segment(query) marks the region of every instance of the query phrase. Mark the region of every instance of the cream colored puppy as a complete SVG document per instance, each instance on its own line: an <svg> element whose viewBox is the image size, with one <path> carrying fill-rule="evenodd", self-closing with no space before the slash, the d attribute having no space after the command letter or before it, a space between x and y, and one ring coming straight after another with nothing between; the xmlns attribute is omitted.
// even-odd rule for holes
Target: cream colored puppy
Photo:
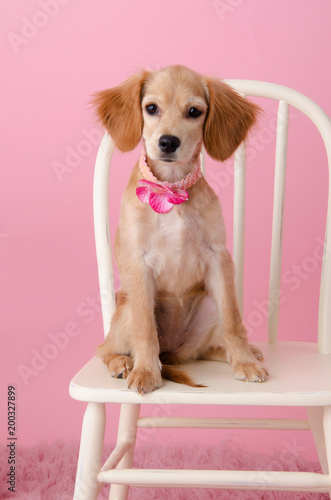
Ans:
<svg viewBox="0 0 331 500"><path fill-rule="evenodd" d="M98 115L121 151L130 151L142 140L143 150L140 158L133 170L122 200L120 219L115 241L115 255L121 278L116 307L107 338L97 351L107 365L112 376L127 379L128 387L141 393L150 392L162 385L162 376L183 383L195 385L185 373L172 366L188 360L201 359L227 361L232 365L236 379L262 383L268 374L261 362L262 356L259 351L248 344L246 330L239 312L235 293L233 260L226 248L226 237L221 207L218 198L201 173L199 163L199 154L203 143L211 158L222 161L231 156L255 122L258 108L240 96L222 81L204 77L182 66L172 66L156 72L141 71L117 87L97 93L95 99Z"/></svg>

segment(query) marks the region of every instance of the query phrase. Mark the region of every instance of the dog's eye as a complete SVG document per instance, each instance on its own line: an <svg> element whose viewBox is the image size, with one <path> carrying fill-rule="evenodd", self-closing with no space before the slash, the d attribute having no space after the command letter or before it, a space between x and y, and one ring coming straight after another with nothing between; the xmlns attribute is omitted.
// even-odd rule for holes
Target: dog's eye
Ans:
<svg viewBox="0 0 331 500"><path fill-rule="evenodd" d="M151 104L146 106L146 110L148 114L153 115L157 114L158 110L158 108L155 104Z"/></svg>
<svg viewBox="0 0 331 500"><path fill-rule="evenodd" d="M201 112L198 108L195 107L194 107L190 108L190 109L188 113L188 116L192 118L197 118L202 114L202 110Z"/></svg>

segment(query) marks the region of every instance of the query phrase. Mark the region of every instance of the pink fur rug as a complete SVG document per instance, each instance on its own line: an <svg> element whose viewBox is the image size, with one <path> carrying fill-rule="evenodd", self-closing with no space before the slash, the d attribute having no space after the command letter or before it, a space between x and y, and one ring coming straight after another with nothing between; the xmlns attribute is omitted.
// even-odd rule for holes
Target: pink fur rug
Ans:
<svg viewBox="0 0 331 500"><path fill-rule="evenodd" d="M24 448L17 446L17 466L16 493L8 492L6 483L8 470L8 452L3 444L0 448L0 499L29 500L72 500L78 452L78 443L56 442L50 444L42 443L33 447ZM156 446L152 444L139 447L136 451L134 467L160 468L231 469L254 470L283 470L320 472L320 467L318 463L307 463L297 456L286 456L277 452L269 456L255 455L244 450L240 443L228 439L211 448L202 446L198 444L187 444L185 448L178 446ZM250 499L314 500L329 499L328 495L314 493L255 491L198 489L130 488L129 500L179 500ZM109 486L105 486L97 499L103 500L108 499ZM111 446L105 451L110 452Z"/></svg>

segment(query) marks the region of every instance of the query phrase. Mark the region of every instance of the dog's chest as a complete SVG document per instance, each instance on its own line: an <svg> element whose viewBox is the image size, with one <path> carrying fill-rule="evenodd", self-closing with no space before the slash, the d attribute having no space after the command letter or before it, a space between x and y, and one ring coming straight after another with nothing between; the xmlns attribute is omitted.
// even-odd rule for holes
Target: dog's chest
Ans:
<svg viewBox="0 0 331 500"><path fill-rule="evenodd" d="M145 245L145 262L152 271L157 283L157 288L171 291L171 289L185 288L193 282L200 281L203 277L204 268L203 247L203 224L200 218L189 216L177 207L174 207L169 213L158 215L154 226Z"/></svg>

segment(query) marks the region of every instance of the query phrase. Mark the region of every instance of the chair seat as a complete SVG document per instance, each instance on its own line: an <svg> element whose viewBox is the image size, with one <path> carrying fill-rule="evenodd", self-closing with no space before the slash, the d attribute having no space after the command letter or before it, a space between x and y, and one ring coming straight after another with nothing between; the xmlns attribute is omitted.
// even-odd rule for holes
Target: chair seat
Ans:
<svg viewBox="0 0 331 500"><path fill-rule="evenodd" d="M109 374L106 366L100 358L94 357L79 371L71 381L69 391L72 398L82 401L91 402L133 403L162 404L201 404L250 405L273 406L318 406L331 405L331 354L319 354L316 343L294 342L281 342L276 344L258 343L253 344L262 349L265 359L264 364L268 369L271 376L263 383L248 383L234 379L232 368L225 363L214 361L197 361L180 365L180 369L188 371L196 382L208 386L204 388L194 388L164 380L161 388L156 391L142 396L128 389L125 380L112 378Z"/></svg>

